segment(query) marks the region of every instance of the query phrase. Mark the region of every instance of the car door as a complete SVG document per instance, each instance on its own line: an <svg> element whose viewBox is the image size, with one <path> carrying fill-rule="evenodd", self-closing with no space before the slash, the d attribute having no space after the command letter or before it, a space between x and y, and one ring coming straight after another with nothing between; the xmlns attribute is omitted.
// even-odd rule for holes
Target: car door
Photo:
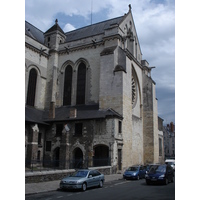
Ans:
<svg viewBox="0 0 200 200"><path fill-rule="evenodd" d="M93 170L89 172L88 179L87 183L88 187L92 187L95 186L95 178L94 171Z"/></svg>
<svg viewBox="0 0 200 200"><path fill-rule="evenodd" d="M140 166L139 171L141 179L142 178L146 177L145 176L145 170L143 166Z"/></svg>
<svg viewBox="0 0 200 200"><path fill-rule="evenodd" d="M100 182L100 173L98 171L94 170L94 182L95 186L98 186Z"/></svg>

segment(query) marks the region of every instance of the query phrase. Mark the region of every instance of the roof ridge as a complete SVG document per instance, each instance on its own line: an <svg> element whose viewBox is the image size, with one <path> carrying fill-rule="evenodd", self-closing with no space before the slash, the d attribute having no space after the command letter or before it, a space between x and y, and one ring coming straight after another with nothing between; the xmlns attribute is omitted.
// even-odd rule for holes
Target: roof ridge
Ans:
<svg viewBox="0 0 200 200"><path fill-rule="evenodd" d="M117 17L116 18L108 19L104 21L97 22L97 23L85 26L81 27L71 31L65 32L65 34L72 33L78 30L79 30L90 27L96 25L110 21L115 20L119 18L123 18L124 16L125 15ZM120 22L121 24L121 21Z"/></svg>

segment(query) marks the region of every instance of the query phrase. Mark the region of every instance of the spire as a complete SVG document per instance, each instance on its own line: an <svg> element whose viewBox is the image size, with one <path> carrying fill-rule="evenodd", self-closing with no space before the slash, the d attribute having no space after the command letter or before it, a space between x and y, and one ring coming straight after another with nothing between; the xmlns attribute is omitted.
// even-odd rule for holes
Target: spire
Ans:
<svg viewBox="0 0 200 200"><path fill-rule="evenodd" d="M50 29L49 29L44 33L47 33L57 30L64 34L63 30L61 29L58 23L58 21L56 18L55 23Z"/></svg>
<svg viewBox="0 0 200 200"><path fill-rule="evenodd" d="M131 9L131 4L129 4L129 12L131 12L131 11L132 7Z"/></svg>

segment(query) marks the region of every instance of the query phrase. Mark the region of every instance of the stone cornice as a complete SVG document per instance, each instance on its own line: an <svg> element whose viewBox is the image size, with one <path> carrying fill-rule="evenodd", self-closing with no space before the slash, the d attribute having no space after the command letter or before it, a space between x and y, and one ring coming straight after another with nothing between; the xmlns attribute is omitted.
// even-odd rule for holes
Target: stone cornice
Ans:
<svg viewBox="0 0 200 200"><path fill-rule="evenodd" d="M122 36L118 34L109 36L102 37L104 38L100 41L96 42L97 41L92 41L91 43L83 44L72 47L69 47L69 45L67 49L65 46L65 49L59 50L59 54L65 54L65 53L69 54L70 52L83 50L87 49L94 48L104 45L105 42L107 41L116 39L123 40ZM66 45L67 46L67 42Z"/></svg>
<svg viewBox="0 0 200 200"><path fill-rule="evenodd" d="M40 49L26 42L25 41L25 46L33 51L38 53L40 56L42 55L47 58L49 58L49 54L45 53L44 50L45 49Z"/></svg>
<svg viewBox="0 0 200 200"><path fill-rule="evenodd" d="M114 34L116 35L104 36L103 39L104 43L106 41L117 39L121 40L122 41L123 41L123 37L119 34Z"/></svg>
<svg viewBox="0 0 200 200"><path fill-rule="evenodd" d="M59 54L67 54L65 53L69 54L71 52L83 50L88 49L95 48L99 46L104 45L104 42L102 41L98 41L100 42L93 42L86 44L79 45L72 47L65 48L67 47L64 48L66 49L59 50Z"/></svg>

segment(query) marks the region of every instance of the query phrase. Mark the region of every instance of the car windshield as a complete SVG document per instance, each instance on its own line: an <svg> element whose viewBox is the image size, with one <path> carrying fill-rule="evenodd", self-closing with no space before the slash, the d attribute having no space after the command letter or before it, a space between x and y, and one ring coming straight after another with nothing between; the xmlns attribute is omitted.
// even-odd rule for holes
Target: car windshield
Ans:
<svg viewBox="0 0 200 200"><path fill-rule="evenodd" d="M126 170L131 171L137 171L138 169L138 167L130 167Z"/></svg>
<svg viewBox="0 0 200 200"><path fill-rule="evenodd" d="M88 173L87 171L79 171L75 172L72 176L73 177L86 177Z"/></svg>
<svg viewBox="0 0 200 200"><path fill-rule="evenodd" d="M154 173L165 173L166 171L166 166L164 165L161 165L157 166L152 166L150 169L150 174L151 172Z"/></svg>
<svg viewBox="0 0 200 200"><path fill-rule="evenodd" d="M146 168L146 170L150 170L151 167L155 165L147 165Z"/></svg>

